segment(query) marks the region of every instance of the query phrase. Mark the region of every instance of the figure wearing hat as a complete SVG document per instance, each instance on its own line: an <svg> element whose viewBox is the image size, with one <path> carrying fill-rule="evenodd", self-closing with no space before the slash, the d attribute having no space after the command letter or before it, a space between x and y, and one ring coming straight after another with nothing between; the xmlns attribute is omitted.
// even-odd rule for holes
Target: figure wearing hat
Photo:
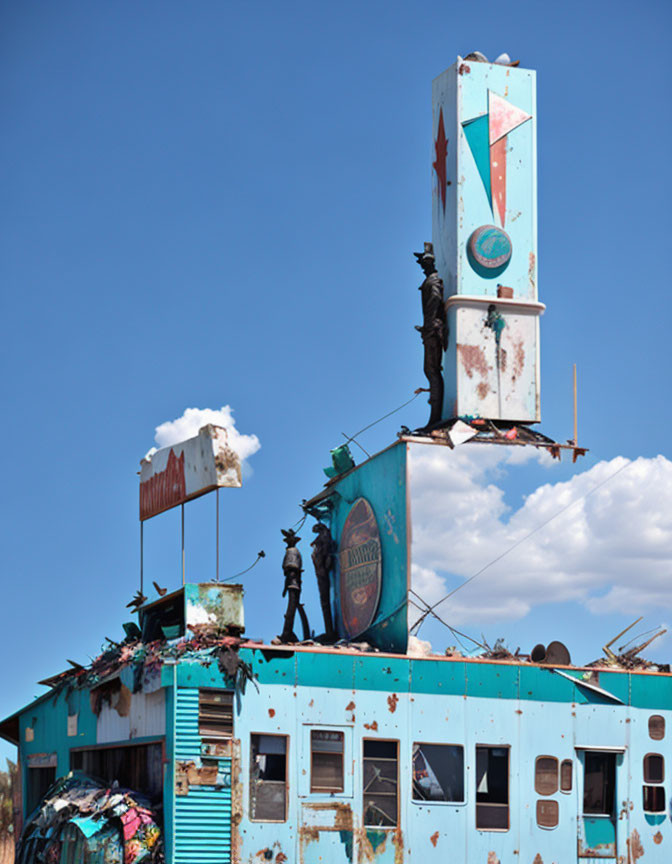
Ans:
<svg viewBox="0 0 672 864"><path fill-rule="evenodd" d="M287 546L282 564L285 581L282 597L288 594L288 604L282 633L279 638L282 643L299 641L293 630L296 612L299 607L301 588L302 560L300 552L296 547L301 538L292 529L286 530L282 529L283 540Z"/></svg>
<svg viewBox="0 0 672 864"><path fill-rule="evenodd" d="M443 283L436 269L432 243L424 242L424 252L414 254L426 277L419 289L421 293L423 318L423 325L415 328L421 333L424 349L424 373L429 383L429 391L430 417L426 427L430 427L440 422L442 413L444 386L442 372L443 354L448 344L448 326L444 300L444 292Z"/></svg>

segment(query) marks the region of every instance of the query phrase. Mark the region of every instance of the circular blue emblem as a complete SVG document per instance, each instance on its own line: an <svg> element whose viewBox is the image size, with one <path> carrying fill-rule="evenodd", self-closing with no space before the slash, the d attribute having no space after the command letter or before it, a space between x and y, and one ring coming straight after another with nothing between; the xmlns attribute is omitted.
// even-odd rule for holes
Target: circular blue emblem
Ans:
<svg viewBox="0 0 672 864"><path fill-rule="evenodd" d="M484 278L494 278L500 275L506 268L510 261L512 253L512 244L509 235L503 230L493 225L486 225L478 228L471 234L467 243L467 256L472 269Z"/></svg>

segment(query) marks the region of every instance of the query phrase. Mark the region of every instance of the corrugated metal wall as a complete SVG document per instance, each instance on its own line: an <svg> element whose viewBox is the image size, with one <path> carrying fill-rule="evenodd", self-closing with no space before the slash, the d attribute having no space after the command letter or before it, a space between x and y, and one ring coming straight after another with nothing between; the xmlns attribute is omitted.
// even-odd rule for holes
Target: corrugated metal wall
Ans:
<svg viewBox="0 0 672 864"><path fill-rule="evenodd" d="M174 864L231 864L231 789L208 786L191 786L187 795L175 795ZM197 688L177 688L175 744L175 760L200 762L201 741L198 730L199 692ZM221 760L224 771L231 772L231 759Z"/></svg>

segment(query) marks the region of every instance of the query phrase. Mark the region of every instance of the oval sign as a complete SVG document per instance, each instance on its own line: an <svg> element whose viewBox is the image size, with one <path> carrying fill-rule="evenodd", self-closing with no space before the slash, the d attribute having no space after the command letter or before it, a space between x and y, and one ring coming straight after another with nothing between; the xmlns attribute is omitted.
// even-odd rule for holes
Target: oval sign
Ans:
<svg viewBox="0 0 672 864"><path fill-rule="evenodd" d="M508 265L512 254L512 245L509 235L503 230L493 225L485 225L478 228L471 234L467 243L467 256L472 269L484 278L494 278L502 273Z"/></svg>
<svg viewBox="0 0 672 864"><path fill-rule="evenodd" d="M379 602L382 580L382 561L380 537L374 512L366 499L360 497L353 504L346 519L341 535L339 555L341 612L344 628L350 638L356 637L365 631L373 621Z"/></svg>

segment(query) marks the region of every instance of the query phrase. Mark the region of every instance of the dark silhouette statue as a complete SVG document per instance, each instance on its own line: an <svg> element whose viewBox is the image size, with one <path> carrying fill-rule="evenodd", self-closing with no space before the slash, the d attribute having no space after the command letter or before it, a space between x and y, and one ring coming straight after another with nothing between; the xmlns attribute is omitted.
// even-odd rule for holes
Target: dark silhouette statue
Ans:
<svg viewBox="0 0 672 864"><path fill-rule="evenodd" d="M448 331L447 316L444 301L444 289L443 282L436 269L432 243L425 242L423 253L414 253L417 261L425 274L425 279L420 287L422 303L423 325L415 327L421 333L424 349L424 373L429 383L429 393L430 415L427 428L438 424L441 420L444 390L444 384L442 372L443 354L448 344Z"/></svg>
<svg viewBox="0 0 672 864"><path fill-rule="evenodd" d="M283 571L285 578L285 582L282 596L288 595L288 603L285 615L283 631L279 638L280 643L295 642L299 641L293 630L295 617L298 609L302 623L304 640L310 638L310 630L304 608L300 602L302 565L302 558L300 552L296 547L301 538L291 528L285 532L284 528L281 532L287 548L283 560Z"/></svg>
<svg viewBox="0 0 672 864"><path fill-rule="evenodd" d="M337 635L334 629L333 624L330 596L330 574L334 567L334 544L329 529L325 524L318 522L313 527L313 532L317 535L311 544L313 550L311 554L318 586L321 606L324 619L325 629L324 642L332 643L337 640Z"/></svg>

